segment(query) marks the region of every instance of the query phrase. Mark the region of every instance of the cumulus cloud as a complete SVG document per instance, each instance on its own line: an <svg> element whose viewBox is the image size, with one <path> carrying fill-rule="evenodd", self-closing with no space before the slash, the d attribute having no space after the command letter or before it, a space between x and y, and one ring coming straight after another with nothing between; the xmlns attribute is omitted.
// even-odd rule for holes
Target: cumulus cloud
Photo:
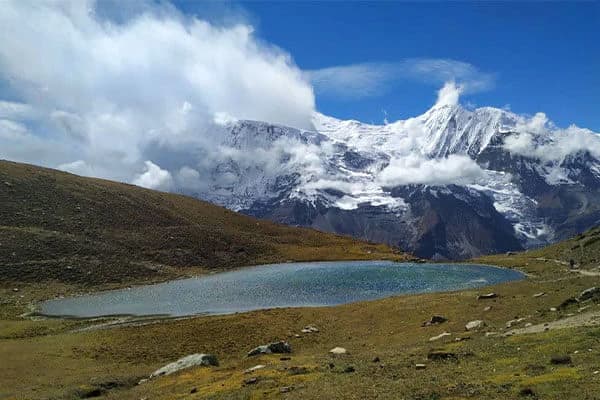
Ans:
<svg viewBox="0 0 600 400"><path fill-rule="evenodd" d="M394 84L402 80L413 80L438 85L451 81L455 82L463 93L473 93L487 90L493 87L495 79L494 75L481 71L469 63L448 59L406 59L398 62L378 63L363 63L331 67L305 72L315 87L316 92L320 94L353 99L380 95L393 88Z"/></svg>
<svg viewBox="0 0 600 400"><path fill-rule="evenodd" d="M434 107L449 105L458 105L460 95L463 90L464 89L453 81L445 83L443 87L438 91L438 95L437 100Z"/></svg>
<svg viewBox="0 0 600 400"><path fill-rule="evenodd" d="M547 163L560 164L567 156L581 152L588 152L596 158L600 160L600 136L593 131L572 125L564 129L556 127L544 113L540 112L529 118L523 116L515 128L515 133L506 138L503 145L511 153L539 159ZM556 169L551 173L557 176L563 173Z"/></svg>
<svg viewBox="0 0 600 400"><path fill-rule="evenodd" d="M240 119L262 120L310 129L314 103L313 89L289 54L256 38L252 26L241 22L218 26L204 20L179 14L174 7L140 6L115 21L100 13L95 1L15 1L3 2L0 12L0 77L20 101L10 101L0 98L0 118L3 132L0 138L0 157L36 163L131 182L138 171L150 161L159 166L158 162L150 158L163 149L184 158L181 162L196 168L201 159L220 156L214 152L221 131L215 127Z"/></svg>
<svg viewBox="0 0 600 400"><path fill-rule="evenodd" d="M150 161L145 161L146 171L139 175L134 179L133 184L147 188L165 191L172 189L173 179L170 172L162 169L158 166Z"/></svg>
<svg viewBox="0 0 600 400"><path fill-rule="evenodd" d="M473 160L467 156L457 155L451 155L445 158L433 159L429 159L415 155L403 157L397 158L391 160L389 165L379 174L379 179L383 186L392 186L414 184L439 185L457 184L458 185L466 185L478 182L485 177L485 171Z"/></svg>

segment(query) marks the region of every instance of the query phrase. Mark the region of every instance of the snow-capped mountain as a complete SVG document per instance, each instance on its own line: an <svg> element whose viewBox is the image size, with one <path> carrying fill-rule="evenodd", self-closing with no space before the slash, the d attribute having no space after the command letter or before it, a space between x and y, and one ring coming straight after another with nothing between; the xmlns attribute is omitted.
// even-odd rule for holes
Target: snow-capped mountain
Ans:
<svg viewBox="0 0 600 400"><path fill-rule="evenodd" d="M573 126L566 129L558 129L541 113L529 118L501 109L486 107L469 110L457 104L443 104L435 106L420 116L383 125L371 125L352 120L344 121L316 113L313 117L314 130L301 130L257 121L234 121L222 125L221 157L211 170L211 184L194 195L248 214L288 224L308 226L399 246L422 257L445 258L464 258L482 254L526 248L562 239L600 223L600 137L593 132Z"/></svg>

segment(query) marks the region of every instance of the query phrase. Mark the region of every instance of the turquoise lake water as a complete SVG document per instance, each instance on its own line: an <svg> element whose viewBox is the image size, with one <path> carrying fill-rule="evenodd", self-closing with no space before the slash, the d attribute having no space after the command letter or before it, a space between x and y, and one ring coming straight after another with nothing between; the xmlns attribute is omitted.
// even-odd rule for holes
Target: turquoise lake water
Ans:
<svg viewBox="0 0 600 400"><path fill-rule="evenodd" d="M524 279L524 275L518 271L482 265L464 264L432 264L398 263L383 261L353 261L349 262L315 262L274 264L240 269L234 271L121 290L110 291L86 296L50 300L40 304L40 312L50 316L94 317L112 315L132 315L137 316L158 315L181 316L200 314L223 314L279 307L297 307L330 306L359 301L377 299L402 294L447 291L480 287L510 281Z"/></svg>

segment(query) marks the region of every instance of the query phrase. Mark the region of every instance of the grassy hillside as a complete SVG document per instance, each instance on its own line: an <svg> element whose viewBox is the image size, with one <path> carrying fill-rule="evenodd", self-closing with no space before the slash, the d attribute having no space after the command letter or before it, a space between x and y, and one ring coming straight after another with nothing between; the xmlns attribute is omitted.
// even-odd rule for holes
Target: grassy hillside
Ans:
<svg viewBox="0 0 600 400"><path fill-rule="evenodd" d="M313 230L287 227L243 216L223 208L185 196L153 191L130 185L97 179L85 178L54 170L0 160L0 285L12 285L17 283L56 282L86 286L119 285L191 274L211 269L224 269L255 264L293 260L318 260L384 258L404 258L402 254L386 246L363 243L346 237L322 233Z"/></svg>
<svg viewBox="0 0 600 400"><path fill-rule="evenodd" d="M591 261L573 273L565 261L578 255L580 241L588 243L584 248L591 254L600 250L600 241L586 242L596 234L592 231L579 238L536 251L485 257L479 261L524 270L530 275L528 279L476 290L404 296L327 308L277 309L222 316L200 317L94 330L75 330L101 321L45 320L0 320L0 398L42 399L46 398L77 399L93 396L110 399L299 399L405 399L409 400L522 399L597 399L600 391L600 298L578 304L564 303L589 287L600 286L597 264ZM159 367L188 354L211 352L219 357L220 367L194 368L138 385L138 381ZM257 345L281 339L289 341L293 350L289 360L277 354L248 358L246 352ZM486 326L478 331L465 331L465 323L482 319ZM443 315L448 321L439 325L421 326L434 315ZM345 356L330 356L327 351L340 345L349 351ZM16 293L0 291L1 299L28 295L28 289ZM451 354L447 360L428 359L433 352ZM302 333L301 328L310 324L319 327L318 333ZM492 299L478 299L477 294L495 292L498 296ZM265 368L247 374L244 370L261 363ZM449 336L430 341L443 332L450 332ZM568 361L554 364L552 358ZM417 369L416 364L424 364L424 369Z"/></svg>

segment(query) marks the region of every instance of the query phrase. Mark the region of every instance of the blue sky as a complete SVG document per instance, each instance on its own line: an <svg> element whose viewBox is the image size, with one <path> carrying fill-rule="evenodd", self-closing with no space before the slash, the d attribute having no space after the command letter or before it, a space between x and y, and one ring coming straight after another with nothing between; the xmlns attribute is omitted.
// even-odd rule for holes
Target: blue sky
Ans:
<svg viewBox="0 0 600 400"><path fill-rule="evenodd" d="M341 118L381 123L420 115L434 104L456 104L460 91L463 105L507 107L519 114L536 115L523 125L529 130L511 150L539 157L540 150L531 146L532 134L546 134L546 116L562 128L573 123L600 133L599 93L600 83L600 3L477 3L323 2L319 3L191 1L171 3L167 0L2 0L0 16L0 158L35 163L79 174L118 180L166 190L179 186L201 191L215 164L236 157L242 163L265 162L263 155L234 154L223 143L223 134L230 121L248 119L312 130L315 110ZM600 138L584 129L552 130L563 139L554 142L555 152L561 156L584 149L600 155ZM304 157L305 147L284 149L292 152L307 166L321 156ZM280 159L280 147L275 147L272 159Z"/></svg>
<svg viewBox="0 0 600 400"><path fill-rule="evenodd" d="M532 114L542 110L560 127L573 123L600 132L600 2L574 3L543 2L523 3L479 3L321 2L254 2L224 3L175 2L176 6L185 13L227 19L233 14L241 15L255 27L258 37L289 52L298 66L306 70L361 63L397 63L409 59L450 59L471 64L475 68L492 77L493 83L484 90L464 95L460 102L480 106L509 106L514 112ZM386 78L381 87L369 96L342 96L337 93L317 93L317 106L320 111L342 118L353 118L368 122L381 122L386 111L390 121L420 114L435 102L435 92L440 85L438 80L411 78L400 75Z"/></svg>

